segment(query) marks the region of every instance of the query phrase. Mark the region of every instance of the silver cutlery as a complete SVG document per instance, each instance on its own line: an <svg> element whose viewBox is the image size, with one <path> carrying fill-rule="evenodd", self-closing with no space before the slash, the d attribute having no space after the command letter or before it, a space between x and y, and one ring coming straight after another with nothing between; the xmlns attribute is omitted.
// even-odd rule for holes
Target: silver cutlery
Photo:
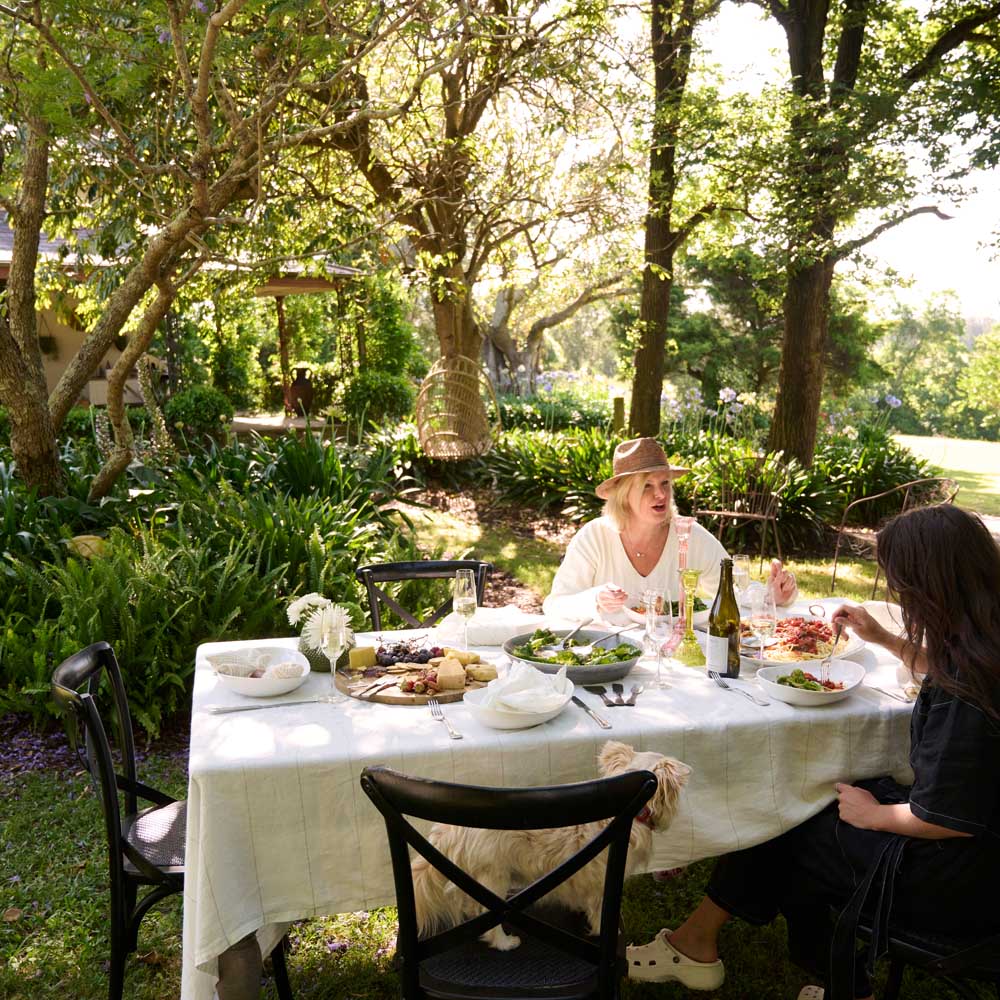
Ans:
<svg viewBox="0 0 1000 1000"><path fill-rule="evenodd" d="M903 694L898 694L878 686L865 684L864 687L881 693L891 698L910 704L912 703L910 699L906 698Z"/></svg>
<svg viewBox="0 0 1000 1000"><path fill-rule="evenodd" d="M608 695L605 688L600 685L585 685L584 688L588 692L599 696L607 707L615 707L615 703Z"/></svg>
<svg viewBox="0 0 1000 1000"><path fill-rule="evenodd" d="M589 655L597 644L608 638L619 635L620 633L637 628L636 624L631 624L599 636L595 639L583 645L571 647L573 652L580 656L585 656ZM550 649L553 647L546 647Z"/></svg>
<svg viewBox="0 0 1000 1000"><path fill-rule="evenodd" d="M571 699L577 706L581 708L603 729L611 729L612 727L608 722L591 709L577 696L573 695Z"/></svg>
<svg viewBox="0 0 1000 1000"><path fill-rule="evenodd" d="M761 706L766 706L771 703L767 700L758 698L749 692L739 687L732 686L725 681L717 671L709 670L709 676L717 685L725 690L739 694L751 701L755 704Z"/></svg>
<svg viewBox="0 0 1000 1000"><path fill-rule="evenodd" d="M821 682L825 685L829 678L829 669L831 660L836 650L844 628L844 622L841 620L836 623L832 646L829 653L823 659L820 666Z"/></svg>
<svg viewBox="0 0 1000 1000"><path fill-rule="evenodd" d="M436 698L430 698L427 703L430 709L431 714L434 719L441 722L446 726L449 737L454 740L463 739L462 734L458 732L444 714L441 706L439 702Z"/></svg>
<svg viewBox="0 0 1000 1000"><path fill-rule="evenodd" d="M636 684L631 687L628 698L624 701L626 706L635 706L637 697L644 691L644 685Z"/></svg>
<svg viewBox="0 0 1000 1000"><path fill-rule="evenodd" d="M339 701L330 696L320 696L314 698L277 702L267 702L259 704L234 706L213 706L208 709L209 714L228 714L232 713L315 703L328 703L335 704Z"/></svg>
<svg viewBox="0 0 1000 1000"><path fill-rule="evenodd" d="M616 682L611 685L613 691L616 696L614 703L617 706L624 706L626 703L623 697L624 692L624 688L622 684L618 682Z"/></svg>
<svg viewBox="0 0 1000 1000"><path fill-rule="evenodd" d="M584 626L589 624L594 620L591 618L586 618L579 623L575 628L564 637L559 645L563 649L569 648L568 646L569 640L575 636Z"/></svg>

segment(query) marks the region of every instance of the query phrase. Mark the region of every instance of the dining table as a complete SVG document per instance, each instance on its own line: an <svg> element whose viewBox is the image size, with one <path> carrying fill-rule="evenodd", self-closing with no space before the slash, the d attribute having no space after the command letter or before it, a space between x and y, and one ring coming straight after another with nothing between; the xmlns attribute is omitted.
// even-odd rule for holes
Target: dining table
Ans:
<svg viewBox="0 0 1000 1000"><path fill-rule="evenodd" d="M332 693L331 674L312 672L296 691L270 699L248 699L223 686L205 656L255 647L297 648L294 638L204 644L197 649L192 705L183 919L182 1000L212 1000L220 954L254 931L266 956L292 921L394 904L393 879L382 818L358 783L364 767L384 764L409 775L465 784L512 787L564 784L595 778L598 750L609 738L682 760L692 768L671 825L654 835L650 870L678 867L767 841L818 813L835 798L834 783L888 775L909 784L909 721L912 708L899 687L896 658L880 647L867 644L850 657L866 669L863 683L842 700L818 707L800 707L773 699L763 706L719 688L702 669L668 665L665 688L656 688L656 660L641 658L623 684L644 686L633 707L607 708L598 696L577 688L579 697L612 725L606 731L573 702L546 724L519 730L496 730L479 724L461 700L443 706L444 713L463 738L454 740L426 706L390 705L354 698L337 703L303 701ZM360 645L408 637L434 638L426 630L357 635ZM761 696L759 684L749 674L729 683ZM261 709L218 714L212 709L257 703ZM487 659L503 664L501 649L478 648ZM818 602L828 612L843 602L832 599ZM805 605L784 612L805 613Z"/></svg>

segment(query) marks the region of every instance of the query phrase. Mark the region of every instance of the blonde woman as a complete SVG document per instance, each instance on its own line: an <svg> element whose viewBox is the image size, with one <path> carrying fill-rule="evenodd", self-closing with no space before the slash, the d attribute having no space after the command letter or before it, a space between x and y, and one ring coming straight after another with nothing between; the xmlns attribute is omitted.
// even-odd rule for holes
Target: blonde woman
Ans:
<svg viewBox="0 0 1000 1000"><path fill-rule="evenodd" d="M650 588L661 590L669 601L679 599L677 535L671 526L676 513L671 482L689 470L671 466L665 452L653 438L644 437L618 444L613 457L613 476L597 486L595 493L606 502L602 516L585 524L572 539L543 606L545 614L567 619L599 617L615 621L625 618L621 611L630 597L634 599ZM688 566L702 571L698 589L711 598L717 591L721 560L728 557L724 548L707 530L694 523L688 544ZM794 578L776 559L771 564L771 581L777 604L790 604L798 594Z"/></svg>

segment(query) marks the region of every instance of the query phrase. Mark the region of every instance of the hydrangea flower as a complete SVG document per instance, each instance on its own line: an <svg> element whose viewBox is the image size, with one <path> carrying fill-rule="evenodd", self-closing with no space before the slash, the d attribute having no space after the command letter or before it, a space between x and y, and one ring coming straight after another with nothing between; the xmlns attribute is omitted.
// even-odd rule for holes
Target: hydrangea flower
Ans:
<svg viewBox="0 0 1000 1000"><path fill-rule="evenodd" d="M728 387L723 387L719 393L719 400L724 403L732 403L737 399L737 395L736 391Z"/></svg>

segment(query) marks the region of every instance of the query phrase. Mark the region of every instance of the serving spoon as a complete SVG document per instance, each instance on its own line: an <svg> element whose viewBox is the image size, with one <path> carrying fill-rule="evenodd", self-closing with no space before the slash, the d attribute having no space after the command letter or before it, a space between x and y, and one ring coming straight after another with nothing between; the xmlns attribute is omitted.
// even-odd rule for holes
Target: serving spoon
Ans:
<svg viewBox="0 0 1000 1000"><path fill-rule="evenodd" d="M633 623L600 636L589 643L571 647L566 647L562 645L539 647L538 654L547 654L549 659L565 648L571 648L572 652L582 657L590 656L597 645L608 638L618 635L623 632L636 628ZM565 638L562 643L566 642Z"/></svg>

